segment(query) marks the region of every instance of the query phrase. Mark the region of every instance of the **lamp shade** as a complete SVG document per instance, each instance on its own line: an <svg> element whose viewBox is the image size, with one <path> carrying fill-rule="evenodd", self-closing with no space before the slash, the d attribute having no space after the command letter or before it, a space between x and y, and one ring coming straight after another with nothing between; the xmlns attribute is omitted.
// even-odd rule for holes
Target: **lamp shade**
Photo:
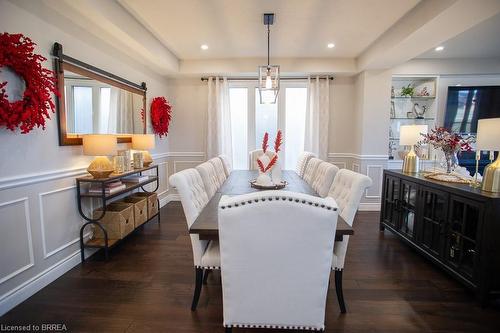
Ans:
<svg viewBox="0 0 500 333"><path fill-rule="evenodd" d="M138 150L147 150L154 149L155 147L155 138L153 134L134 134L132 137L132 148Z"/></svg>
<svg viewBox="0 0 500 333"><path fill-rule="evenodd" d="M117 140L114 135L96 134L98 135L91 134L93 135L83 135L83 154L90 156L100 156L113 155L116 153L117 145Z"/></svg>
<svg viewBox="0 0 500 333"><path fill-rule="evenodd" d="M477 148L481 150L487 150L500 151L500 118L491 118L489 119L481 119L478 121L477 136Z"/></svg>
<svg viewBox="0 0 500 333"><path fill-rule="evenodd" d="M427 134L428 130L428 125L404 125L400 127L400 145L414 145L418 143L422 138L422 137L421 133L426 134Z"/></svg>

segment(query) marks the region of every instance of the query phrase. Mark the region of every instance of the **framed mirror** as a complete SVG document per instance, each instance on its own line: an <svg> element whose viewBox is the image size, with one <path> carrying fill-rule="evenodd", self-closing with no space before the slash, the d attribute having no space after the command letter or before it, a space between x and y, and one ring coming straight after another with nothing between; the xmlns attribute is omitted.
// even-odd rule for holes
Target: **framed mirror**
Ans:
<svg viewBox="0 0 500 333"><path fill-rule="evenodd" d="M52 54L56 57L55 62L58 89L60 96L57 101L59 137L59 145L82 145L82 134L112 134L117 136L119 142L131 142L131 135L146 133L146 104L146 83L137 84L63 54L61 45L55 42Z"/></svg>

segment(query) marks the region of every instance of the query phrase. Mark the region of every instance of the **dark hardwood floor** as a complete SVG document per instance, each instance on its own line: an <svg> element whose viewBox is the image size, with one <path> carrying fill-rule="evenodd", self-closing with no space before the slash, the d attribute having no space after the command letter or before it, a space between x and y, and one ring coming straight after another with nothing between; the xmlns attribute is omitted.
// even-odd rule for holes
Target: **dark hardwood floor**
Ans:
<svg viewBox="0 0 500 333"><path fill-rule="evenodd" d="M180 203L170 203L162 209L161 225L151 222L112 251L109 262L103 261L101 256L97 255L82 266L78 266L0 318L1 324L62 323L71 332L223 332L222 324L222 299L219 273L211 274L202 292L197 312L190 312L190 306L194 284L194 274L190 241ZM495 304L483 310L467 290L399 241L390 232L380 233L378 229L378 213L360 212L355 223L355 235L351 237L344 276L344 290L348 314L340 315L334 287L333 275L327 302L326 332L500 332L500 306ZM233 329L234 333L245 332L263 332L267 330L253 330Z"/></svg>

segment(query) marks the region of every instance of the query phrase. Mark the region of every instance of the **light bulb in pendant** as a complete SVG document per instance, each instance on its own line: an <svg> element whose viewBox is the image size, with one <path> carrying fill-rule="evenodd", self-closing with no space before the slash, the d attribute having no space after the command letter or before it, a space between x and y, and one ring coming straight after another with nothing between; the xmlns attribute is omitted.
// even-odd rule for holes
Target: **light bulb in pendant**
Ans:
<svg viewBox="0 0 500 333"><path fill-rule="evenodd" d="M267 74L265 84L265 88L267 89L271 89L272 87L272 80L270 74Z"/></svg>

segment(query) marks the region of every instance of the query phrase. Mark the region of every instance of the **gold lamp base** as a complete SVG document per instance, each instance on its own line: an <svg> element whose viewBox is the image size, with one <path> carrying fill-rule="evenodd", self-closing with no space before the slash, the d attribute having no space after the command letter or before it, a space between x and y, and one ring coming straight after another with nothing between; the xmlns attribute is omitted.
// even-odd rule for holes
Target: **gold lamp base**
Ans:
<svg viewBox="0 0 500 333"><path fill-rule="evenodd" d="M149 151L143 151L143 164L146 168L147 167L151 164L152 164L153 160L151 154L150 155Z"/></svg>
<svg viewBox="0 0 500 333"><path fill-rule="evenodd" d="M484 171L482 183L482 190L492 192L500 192L500 153L495 161L488 165L486 167Z"/></svg>
<svg viewBox="0 0 500 333"><path fill-rule="evenodd" d="M113 166L109 159L107 157L103 156L97 156L92 162L87 169L87 170L94 178L98 179L103 178L107 178L114 170Z"/></svg>
<svg viewBox="0 0 500 333"><path fill-rule="evenodd" d="M413 146L412 146L410 151L405 157L403 161L403 166L402 171L405 173L418 173L419 171L419 159L414 150Z"/></svg>

